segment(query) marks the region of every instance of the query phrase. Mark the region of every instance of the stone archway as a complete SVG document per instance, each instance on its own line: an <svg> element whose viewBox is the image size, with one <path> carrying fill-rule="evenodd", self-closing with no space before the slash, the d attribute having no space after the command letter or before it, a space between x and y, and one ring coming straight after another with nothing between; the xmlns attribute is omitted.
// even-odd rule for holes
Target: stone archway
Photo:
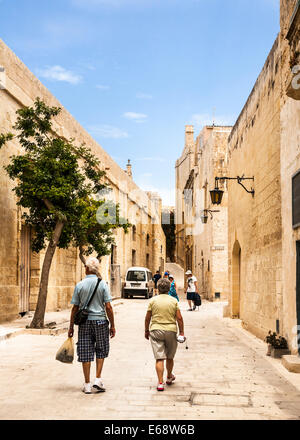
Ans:
<svg viewBox="0 0 300 440"><path fill-rule="evenodd" d="M240 301L241 279L241 249L240 245L238 241L236 241L233 247L232 256L232 272L231 289L232 293L231 302L231 314L233 319L240 319Z"/></svg>

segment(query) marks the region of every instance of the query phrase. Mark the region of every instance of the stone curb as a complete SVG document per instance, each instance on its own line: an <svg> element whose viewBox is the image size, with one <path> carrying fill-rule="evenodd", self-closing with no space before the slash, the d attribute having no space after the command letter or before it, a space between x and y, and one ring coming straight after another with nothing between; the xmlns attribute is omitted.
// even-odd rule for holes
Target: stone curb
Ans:
<svg viewBox="0 0 300 440"><path fill-rule="evenodd" d="M0 335L0 342L1 342L5 340L10 339L21 334L23 334L25 329L19 329L15 331L12 331L12 332L2 335Z"/></svg>
<svg viewBox="0 0 300 440"><path fill-rule="evenodd" d="M280 376L285 378L289 383L300 391L300 375L295 372L290 372L283 363L283 359L278 359L266 356L262 350L266 350L266 344L262 340L258 338L250 332L243 328L238 325L235 325L235 321L228 318L219 318L224 321L225 325L233 331L239 339L245 343L248 347L253 349L258 354L276 369Z"/></svg>
<svg viewBox="0 0 300 440"><path fill-rule="evenodd" d="M39 335L49 335L56 336L66 332L68 330L69 326L69 320L60 323L55 326L55 328L34 329L26 328L17 329L15 330L0 336L0 342L13 338L17 336L26 334ZM125 303L122 301L115 304L114 303L114 308ZM121 300L123 298L117 297L119 298L113 298L113 301Z"/></svg>

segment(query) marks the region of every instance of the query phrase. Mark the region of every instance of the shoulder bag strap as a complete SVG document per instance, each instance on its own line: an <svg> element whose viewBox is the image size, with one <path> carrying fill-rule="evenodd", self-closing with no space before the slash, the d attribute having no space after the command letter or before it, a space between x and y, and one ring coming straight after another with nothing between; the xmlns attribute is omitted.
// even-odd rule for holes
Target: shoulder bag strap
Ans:
<svg viewBox="0 0 300 440"><path fill-rule="evenodd" d="M99 279L98 277L97 283L93 292L89 300L88 299L88 303L84 306L84 309L87 309L89 306L96 292L101 281L100 277Z"/></svg>

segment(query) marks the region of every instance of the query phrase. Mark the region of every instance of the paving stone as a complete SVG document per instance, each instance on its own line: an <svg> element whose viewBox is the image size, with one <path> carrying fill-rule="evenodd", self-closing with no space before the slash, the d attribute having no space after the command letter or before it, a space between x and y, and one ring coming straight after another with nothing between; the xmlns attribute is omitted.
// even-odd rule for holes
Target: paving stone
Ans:
<svg viewBox="0 0 300 440"><path fill-rule="evenodd" d="M300 413L300 393L293 381L294 375L283 377L265 355L265 345L255 345L252 335L245 337L238 328L232 327L222 318L220 310L213 302L205 305L198 314L184 314L186 334L188 338L189 351L179 345L175 361L176 382L170 387L166 387L164 393L158 393L156 389L157 381L153 356L150 344L143 337L143 324L148 301L124 300L124 304L119 306L116 318L117 337L111 341L111 352L104 365L103 376L108 392L89 396L81 392L83 380L81 365L75 361L72 365L61 364L55 360L55 353L67 335L44 335L22 334L0 344L1 365L0 370L0 419L38 419L61 420L65 419L108 420L138 420L194 420L276 420L283 419L298 420ZM95 365L92 369L94 379ZM222 342L218 333L222 334Z"/></svg>
<svg viewBox="0 0 300 440"><path fill-rule="evenodd" d="M248 396L235 395L217 394L195 394L192 399L192 405L210 406L212 405L226 407L238 407L238 408L250 406L250 397Z"/></svg>

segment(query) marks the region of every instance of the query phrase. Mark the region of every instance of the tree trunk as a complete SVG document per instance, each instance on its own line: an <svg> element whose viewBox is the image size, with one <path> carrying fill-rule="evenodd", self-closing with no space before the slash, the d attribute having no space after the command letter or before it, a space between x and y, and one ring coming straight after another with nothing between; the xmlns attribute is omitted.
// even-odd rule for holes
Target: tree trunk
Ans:
<svg viewBox="0 0 300 440"><path fill-rule="evenodd" d="M84 266L85 266L86 262L85 258L83 254L84 251L82 246L79 246L79 252L80 250L79 257L80 259Z"/></svg>
<svg viewBox="0 0 300 440"><path fill-rule="evenodd" d="M44 319L46 307L47 296L48 288L49 274L54 254L62 232L65 222L59 219L56 224L53 236L47 248L44 260L42 269L40 285L37 305L33 319L30 325L30 328L44 328Z"/></svg>

